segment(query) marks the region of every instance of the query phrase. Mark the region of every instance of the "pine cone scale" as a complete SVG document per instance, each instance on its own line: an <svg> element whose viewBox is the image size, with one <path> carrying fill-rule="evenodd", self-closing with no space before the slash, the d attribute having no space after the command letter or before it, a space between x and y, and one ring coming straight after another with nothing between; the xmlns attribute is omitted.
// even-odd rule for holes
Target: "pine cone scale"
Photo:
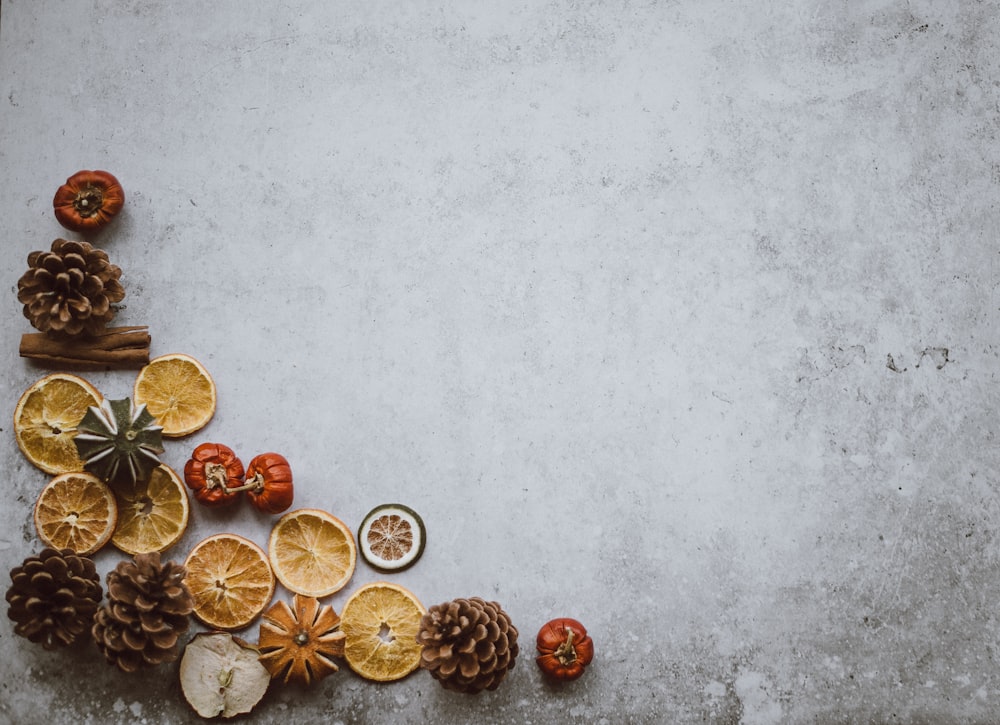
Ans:
<svg viewBox="0 0 1000 725"><path fill-rule="evenodd" d="M129 649L141 652L146 645L146 637L130 628L127 628L122 630L122 641L125 647Z"/></svg>
<svg viewBox="0 0 1000 725"><path fill-rule="evenodd" d="M149 638L155 645L155 649L151 650L152 652L161 651L171 656L163 661L172 661L176 656L176 652L173 651L180 635L176 630L168 627L166 630L149 633Z"/></svg>
<svg viewBox="0 0 1000 725"><path fill-rule="evenodd" d="M165 620L163 616L159 614L149 613L141 613L139 620L142 631L151 635L166 632L173 632L173 626Z"/></svg>

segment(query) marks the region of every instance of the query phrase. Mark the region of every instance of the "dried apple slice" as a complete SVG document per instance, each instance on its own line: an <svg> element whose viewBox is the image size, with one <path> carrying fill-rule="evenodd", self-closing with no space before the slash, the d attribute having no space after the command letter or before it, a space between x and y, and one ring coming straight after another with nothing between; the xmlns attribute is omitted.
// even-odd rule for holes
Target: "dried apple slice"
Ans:
<svg viewBox="0 0 1000 725"><path fill-rule="evenodd" d="M186 646L180 664L180 683L184 696L193 709L204 718L220 717L227 718L250 712L260 702L267 690L271 679L270 673L258 660L258 650L228 633L213 632L196 634Z"/></svg>

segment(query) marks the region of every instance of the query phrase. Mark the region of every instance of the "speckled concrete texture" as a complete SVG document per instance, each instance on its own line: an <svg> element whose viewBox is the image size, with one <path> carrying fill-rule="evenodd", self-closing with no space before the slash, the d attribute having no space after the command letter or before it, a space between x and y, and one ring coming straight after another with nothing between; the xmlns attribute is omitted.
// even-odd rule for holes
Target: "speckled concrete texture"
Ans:
<svg viewBox="0 0 1000 725"><path fill-rule="evenodd" d="M0 9L0 156L3 230L2 399L8 418L20 393L45 371L18 358L19 335L31 331L14 296L27 254L64 234L50 211L54 189L78 168L108 168L129 194L123 217L95 239L123 269L127 295L118 323L150 325L154 354L183 351L202 359L219 385L218 414L202 433L166 445L165 462L179 469L197 442L222 440L246 457L270 449L287 454L297 478L296 506L324 507L355 527L374 504L400 500L423 514L430 538L422 561L392 578L429 604L474 594L501 602L522 632L519 663L498 691L471 698L446 692L422 671L394 684L371 684L345 669L309 690L273 687L249 721L312 723L993 723L1000 721L997 394L1000 3L989 0L496 2L4 0ZM107 666L93 646L49 653L14 635L9 622L0 626L0 720L16 723L173 723L196 719L179 693L175 665L128 677ZM30 510L47 477L24 461L7 422L0 432L0 460L7 489L0 513L0 560L4 573L38 548ZM583 679L562 688L545 684L532 660L534 633L549 617L580 618L595 638L598 658ZM196 508L187 534L167 555L180 560L202 536L228 529L265 544L271 521L247 511L223 515ZM130 394L134 371L86 374L110 398ZM361 563L349 587L328 600L338 610L354 587L382 576ZM110 547L95 557L102 575L123 557Z"/></svg>

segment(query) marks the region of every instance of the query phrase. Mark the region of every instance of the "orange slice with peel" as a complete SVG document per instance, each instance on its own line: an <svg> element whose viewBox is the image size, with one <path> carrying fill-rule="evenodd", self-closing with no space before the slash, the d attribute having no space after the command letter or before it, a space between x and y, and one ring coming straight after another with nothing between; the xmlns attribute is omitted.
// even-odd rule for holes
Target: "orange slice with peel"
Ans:
<svg viewBox="0 0 1000 725"><path fill-rule="evenodd" d="M351 595L341 612L341 629L345 634L345 659L352 670L363 677L377 681L392 681L406 676L419 666L422 647L416 641L421 619L426 609L413 593L404 587L388 582L375 582L363 586Z"/></svg>
<svg viewBox="0 0 1000 725"><path fill-rule="evenodd" d="M352 577L356 566L357 550L351 530L340 520L329 513L318 509L297 509L283 515L273 527L269 540L269 558L276 577L290 591L307 596L320 598L341 590Z"/></svg>
<svg viewBox="0 0 1000 725"><path fill-rule="evenodd" d="M179 353L173 353L154 358L140 370L134 383L133 398L137 406L143 403L163 428L162 435L168 437L184 437L204 427L213 416L216 408L216 385L203 364L191 356Z"/></svg>
<svg viewBox="0 0 1000 725"><path fill-rule="evenodd" d="M111 538L112 543L121 550L132 555L164 550L177 543L187 528L190 508L186 488L175 471L164 464L159 464L151 473L147 480L126 484L118 484L113 489L118 507L118 524Z"/></svg>
<svg viewBox="0 0 1000 725"><path fill-rule="evenodd" d="M231 631L244 628L260 615L271 601L275 587L275 578L265 553L257 544L239 535L228 533L220 533L208 537L197 544L188 555L185 564L187 571L185 582L194 597L194 615L205 624L216 629Z"/></svg>
<svg viewBox="0 0 1000 725"><path fill-rule="evenodd" d="M80 555L91 555L105 545L112 537L118 518L118 511L115 496L109 487L92 474L81 472L71 472L56 476L45 486L35 504L33 516L38 536L44 544L59 550L68 548Z"/></svg>
<svg viewBox="0 0 1000 725"><path fill-rule="evenodd" d="M32 464L51 475L83 470L83 463L78 454L74 441L77 426L90 406L99 406L103 398L100 392L89 382L78 376L66 373L53 373L36 381L20 397L14 410L14 429L16 442L21 451Z"/></svg>

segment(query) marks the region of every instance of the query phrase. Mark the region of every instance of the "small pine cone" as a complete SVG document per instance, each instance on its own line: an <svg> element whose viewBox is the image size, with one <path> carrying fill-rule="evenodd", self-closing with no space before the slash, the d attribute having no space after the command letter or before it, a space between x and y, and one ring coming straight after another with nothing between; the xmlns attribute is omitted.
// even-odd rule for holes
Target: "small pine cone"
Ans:
<svg viewBox="0 0 1000 725"><path fill-rule="evenodd" d="M467 599L462 598L431 607L422 618L416 640L422 647L420 666L425 669L447 689L472 694L497 688L509 670L513 668L519 650L517 642L518 631L499 604L475 597Z"/></svg>
<svg viewBox="0 0 1000 725"><path fill-rule="evenodd" d="M15 622L14 632L49 649L71 644L90 628L103 594L99 576L92 559L77 555L70 549L45 548L38 555L30 557L10 572L12 583L5 596L9 605L8 617Z"/></svg>
<svg viewBox="0 0 1000 725"><path fill-rule="evenodd" d="M93 335L100 333L115 315L112 303L120 302L125 296L124 288L119 281L122 269L110 263L107 253L86 242L70 241L60 238L53 241L50 252L34 251L28 257L29 268L18 281L18 300L24 305L23 314L37 330L64 336Z"/></svg>
<svg viewBox="0 0 1000 725"><path fill-rule="evenodd" d="M175 660L179 655L178 640L189 628L189 616L193 608L193 597L183 581L187 569L171 561L161 565L159 552L135 555L134 561L121 561L107 577L109 603L97 611L92 630L93 636L108 661L126 672Z"/></svg>

